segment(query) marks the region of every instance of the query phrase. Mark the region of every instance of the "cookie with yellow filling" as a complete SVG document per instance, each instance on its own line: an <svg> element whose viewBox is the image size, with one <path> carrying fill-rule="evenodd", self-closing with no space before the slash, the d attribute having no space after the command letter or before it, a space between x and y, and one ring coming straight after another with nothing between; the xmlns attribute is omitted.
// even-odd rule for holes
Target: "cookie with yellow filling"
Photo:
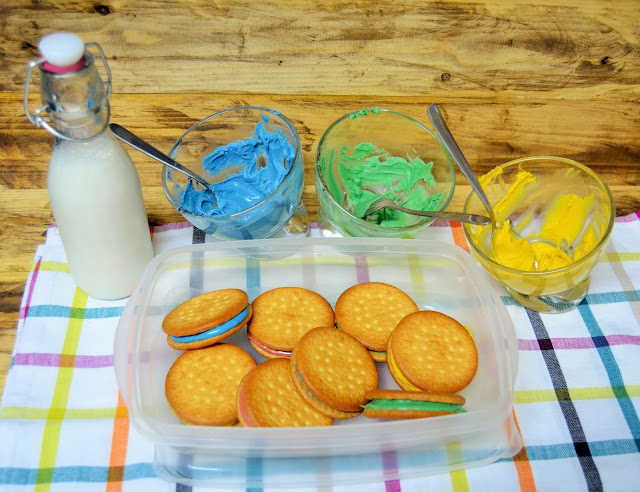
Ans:
<svg viewBox="0 0 640 492"><path fill-rule="evenodd" d="M400 321L389 337L387 348L387 363L390 373L400 388L409 391L419 391L441 393L456 393L469 385L476 373L478 365L478 355L476 346L470 334L464 326L454 319L438 311L420 311L408 315Z"/></svg>
<svg viewBox="0 0 640 492"><path fill-rule="evenodd" d="M335 326L334 310L327 300L319 294L308 289L297 287L281 287L266 291L258 296L252 303L252 317L247 330L247 335L252 346L261 355L267 358L290 357L293 349L303 335L313 328L321 326Z"/></svg>
<svg viewBox="0 0 640 492"><path fill-rule="evenodd" d="M260 363L244 377L237 393L237 400L238 414L241 425L247 427L289 427L312 426L327 426L333 424L333 419L308 405L295 389L290 377L289 366L289 360L284 358L277 358Z"/></svg>
<svg viewBox="0 0 640 492"><path fill-rule="evenodd" d="M433 417L467 412L463 407L465 400L461 395L442 393L430 393L414 391L381 389L370 391L364 395L371 401L364 406L364 415L371 418L398 419L407 419Z"/></svg>
<svg viewBox="0 0 640 492"><path fill-rule="evenodd" d="M238 387L247 373L256 367L256 363L246 351L235 345L223 343L204 348L185 351L174 361L167 374L165 382L165 394L171 407L182 422L188 424L225 426L237 423L237 412L236 395Z"/></svg>
<svg viewBox="0 0 640 492"><path fill-rule="evenodd" d="M413 299L402 290L390 284L379 282L364 282L353 286L344 291L338 298L335 308L336 323L337 327L358 339L370 352L373 359L378 362L385 362L387 344L389 336L400 320L410 313L417 312L419 308Z"/></svg>
<svg viewBox="0 0 640 492"><path fill-rule="evenodd" d="M321 412L331 417L341 419L356 417L362 413L362 406L368 402L365 393L378 387L379 378L376 366L367 349L355 338L343 331L327 327L319 327L311 330L302 337L294 349L290 361L290 374L295 387L305 401Z"/></svg>

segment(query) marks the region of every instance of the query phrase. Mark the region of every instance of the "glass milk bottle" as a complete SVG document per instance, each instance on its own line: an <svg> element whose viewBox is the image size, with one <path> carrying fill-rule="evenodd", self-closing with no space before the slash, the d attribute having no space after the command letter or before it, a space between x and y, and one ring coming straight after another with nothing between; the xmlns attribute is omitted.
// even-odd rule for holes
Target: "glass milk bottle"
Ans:
<svg viewBox="0 0 640 492"><path fill-rule="evenodd" d="M48 189L52 210L63 244L73 278L77 286L91 296L99 299L112 300L129 296L137 286L148 263L153 257L151 238L138 174L130 157L108 128L110 110L108 101L111 90L111 75L104 55L99 45L92 43L85 45L81 39L73 34L59 33L43 37L39 44L42 57L28 64L24 99L25 113L37 127L43 127L55 136L55 140L48 173ZM28 94L31 72L37 65L40 70L40 86L42 106L31 115L28 108ZM97 49L109 80L103 83L89 47Z"/></svg>

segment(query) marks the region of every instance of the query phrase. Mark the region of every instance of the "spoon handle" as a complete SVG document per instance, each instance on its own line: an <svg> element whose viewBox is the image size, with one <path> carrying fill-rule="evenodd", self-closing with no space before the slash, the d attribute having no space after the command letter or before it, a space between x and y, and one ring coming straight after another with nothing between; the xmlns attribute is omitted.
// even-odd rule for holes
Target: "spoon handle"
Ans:
<svg viewBox="0 0 640 492"><path fill-rule="evenodd" d="M116 137L152 158L159 161L175 170L188 176L207 188L209 187L209 183L192 171L170 158L159 150L138 137L123 127L114 123L109 124L111 130Z"/></svg>
<svg viewBox="0 0 640 492"><path fill-rule="evenodd" d="M480 225L487 225L491 223L491 221L489 217L474 214L451 212L421 211L409 209L395 204L393 208L406 213L416 215L429 217L451 221L456 221Z"/></svg>
<svg viewBox="0 0 640 492"><path fill-rule="evenodd" d="M492 215L492 207L477 178L449 130L436 104L433 104L428 107L427 112L430 120L433 125L436 132L460 169L467 180L488 212Z"/></svg>

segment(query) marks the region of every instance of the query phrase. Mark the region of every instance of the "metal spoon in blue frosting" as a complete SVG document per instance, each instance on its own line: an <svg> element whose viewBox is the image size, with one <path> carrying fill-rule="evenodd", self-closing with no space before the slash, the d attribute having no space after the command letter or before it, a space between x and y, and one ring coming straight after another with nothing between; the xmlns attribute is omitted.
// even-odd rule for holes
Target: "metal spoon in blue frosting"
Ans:
<svg viewBox="0 0 640 492"><path fill-rule="evenodd" d="M109 126L114 135L119 139L154 159L189 177L207 189L210 189L210 184L200 176L172 159L162 152L123 127L112 122Z"/></svg>

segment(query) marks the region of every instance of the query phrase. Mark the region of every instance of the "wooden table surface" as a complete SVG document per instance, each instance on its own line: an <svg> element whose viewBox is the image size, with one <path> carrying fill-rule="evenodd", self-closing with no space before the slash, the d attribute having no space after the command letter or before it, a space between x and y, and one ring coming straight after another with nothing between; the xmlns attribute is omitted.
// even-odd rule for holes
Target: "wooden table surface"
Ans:
<svg viewBox="0 0 640 492"><path fill-rule="evenodd" d="M291 119L301 135L305 165L304 200L314 221L318 209L312 170L316 145L324 130L343 113L375 105L402 112L428 124L425 109L436 101L471 165L479 175L501 163L524 156L551 155L569 157L592 167L609 185L615 198L618 216L640 210L640 4L637 0L439 1L322 1L197 0L189 2L113 0L98 2L53 0L48 2L6 0L0 8L0 221L0 390L10 364L21 298L36 248L53 220L47 195L47 170L53 139L45 130L34 128L24 115L22 102L27 61L38 57L37 42L44 34L68 30L102 46L113 74L112 121L122 124L166 152L181 133L197 120L214 112L239 105L258 105L277 109ZM184 220L165 199L161 188L160 165L132 149L131 154L140 174L150 225ZM469 188L460 172L451 210L460 210ZM30 110L37 108L39 74L35 72L30 89Z"/></svg>

